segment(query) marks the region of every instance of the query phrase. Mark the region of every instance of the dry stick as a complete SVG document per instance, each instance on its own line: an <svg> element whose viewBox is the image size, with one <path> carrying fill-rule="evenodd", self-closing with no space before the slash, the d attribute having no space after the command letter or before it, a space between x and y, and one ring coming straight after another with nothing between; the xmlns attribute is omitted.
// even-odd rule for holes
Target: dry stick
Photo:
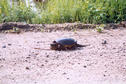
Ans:
<svg viewBox="0 0 126 84"><path fill-rule="evenodd" d="M50 49L45 49L39 48L35 48L33 49L44 50L52 50Z"/></svg>
<svg viewBox="0 0 126 84"><path fill-rule="evenodd" d="M33 49L44 50L52 50L50 49L45 49L39 48L35 48ZM90 46L90 44L88 45L78 45L83 47Z"/></svg>

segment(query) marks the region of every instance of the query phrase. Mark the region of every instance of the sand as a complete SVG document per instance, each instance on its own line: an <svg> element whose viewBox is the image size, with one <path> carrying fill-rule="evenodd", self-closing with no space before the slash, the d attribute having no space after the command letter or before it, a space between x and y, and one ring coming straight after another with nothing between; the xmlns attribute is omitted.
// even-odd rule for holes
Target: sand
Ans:
<svg viewBox="0 0 126 84"><path fill-rule="evenodd" d="M26 32L19 34L4 33L0 33L0 84L126 84L126 30L125 28L122 28L118 29L104 30L103 33L99 33L91 29L84 30L84 29L76 31L66 31L46 32ZM50 50L50 46L49 44L54 40L59 38L63 38L64 37L74 38L80 44L87 45L91 45L81 48L77 48L76 50L58 51ZM106 41L105 45L104 41Z"/></svg>

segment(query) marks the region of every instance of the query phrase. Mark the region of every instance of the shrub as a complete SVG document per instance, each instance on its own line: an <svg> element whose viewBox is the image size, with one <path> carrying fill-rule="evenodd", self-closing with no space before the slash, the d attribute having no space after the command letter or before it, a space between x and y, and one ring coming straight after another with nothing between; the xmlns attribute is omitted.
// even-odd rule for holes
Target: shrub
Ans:
<svg viewBox="0 0 126 84"><path fill-rule="evenodd" d="M7 21L5 22L12 21L20 22L35 23L39 23L37 24L46 23L57 23L74 22L92 23L102 24L100 23L112 23L124 20L126 20L126 1L124 0L47 0L49 1L45 4L44 2L44 7L42 3L40 6L42 6L37 8L41 9L37 11L39 12L34 12L29 4L27 7L26 3L20 0L19 0L16 5L12 0L12 4L10 4L9 0L1 0L0 7L0 22L2 22Z"/></svg>

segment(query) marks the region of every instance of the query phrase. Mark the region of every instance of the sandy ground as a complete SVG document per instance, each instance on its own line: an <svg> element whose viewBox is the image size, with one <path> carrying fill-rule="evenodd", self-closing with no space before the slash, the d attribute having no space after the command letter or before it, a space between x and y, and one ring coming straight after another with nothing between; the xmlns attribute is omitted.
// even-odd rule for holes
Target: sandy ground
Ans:
<svg viewBox="0 0 126 84"><path fill-rule="evenodd" d="M126 84L126 29L115 29L113 30L105 30L104 33L99 34L93 30L82 30L74 32L60 31L48 33L49 32L27 32L19 34L6 34L0 33L0 84ZM91 45L83 48L78 48L77 50L69 51L63 51L43 50L45 49L49 49L49 44L54 40L62 37L69 37L73 38L77 40L79 44L83 44L86 45L90 44ZM107 43L108 44L102 44L106 39ZM40 49L33 49L35 48L42 48Z"/></svg>

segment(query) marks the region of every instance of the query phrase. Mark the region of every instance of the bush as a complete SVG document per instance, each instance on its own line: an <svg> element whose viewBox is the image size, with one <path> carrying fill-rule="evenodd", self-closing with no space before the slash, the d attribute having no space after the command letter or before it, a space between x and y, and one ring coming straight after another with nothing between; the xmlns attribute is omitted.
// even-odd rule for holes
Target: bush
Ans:
<svg viewBox="0 0 126 84"><path fill-rule="evenodd" d="M124 20L126 20L126 4L125 0L50 0L47 4L45 9L44 10L41 15L42 15L42 18L45 23L59 23L70 22L74 22L79 21L85 23L109 23L116 22Z"/></svg>
<svg viewBox="0 0 126 84"><path fill-rule="evenodd" d="M13 4L8 4L11 3L7 0L2 0L0 4L0 10L1 10L0 14L1 12L0 17L1 20L0 21L3 22L11 22L9 21L14 22L23 22L32 23L32 18L36 17L35 16L35 14L30 7L29 5L27 8L26 3L22 2L21 0L16 4L15 5L13 1Z"/></svg>
<svg viewBox="0 0 126 84"><path fill-rule="evenodd" d="M35 14L31 7L26 5L26 3L20 0L19 0L17 4L13 4L15 3L13 1L11 6L9 0L1 0L0 7L0 22L2 22L7 21L5 22L12 21L20 22L35 23L39 23L37 24L46 23L57 23L74 22L92 23L98 23L96 24L103 23L114 23L119 21L126 20L126 1L124 0L48 0L48 1L43 7L43 4L41 5L42 7L38 7L41 9L36 13Z"/></svg>

